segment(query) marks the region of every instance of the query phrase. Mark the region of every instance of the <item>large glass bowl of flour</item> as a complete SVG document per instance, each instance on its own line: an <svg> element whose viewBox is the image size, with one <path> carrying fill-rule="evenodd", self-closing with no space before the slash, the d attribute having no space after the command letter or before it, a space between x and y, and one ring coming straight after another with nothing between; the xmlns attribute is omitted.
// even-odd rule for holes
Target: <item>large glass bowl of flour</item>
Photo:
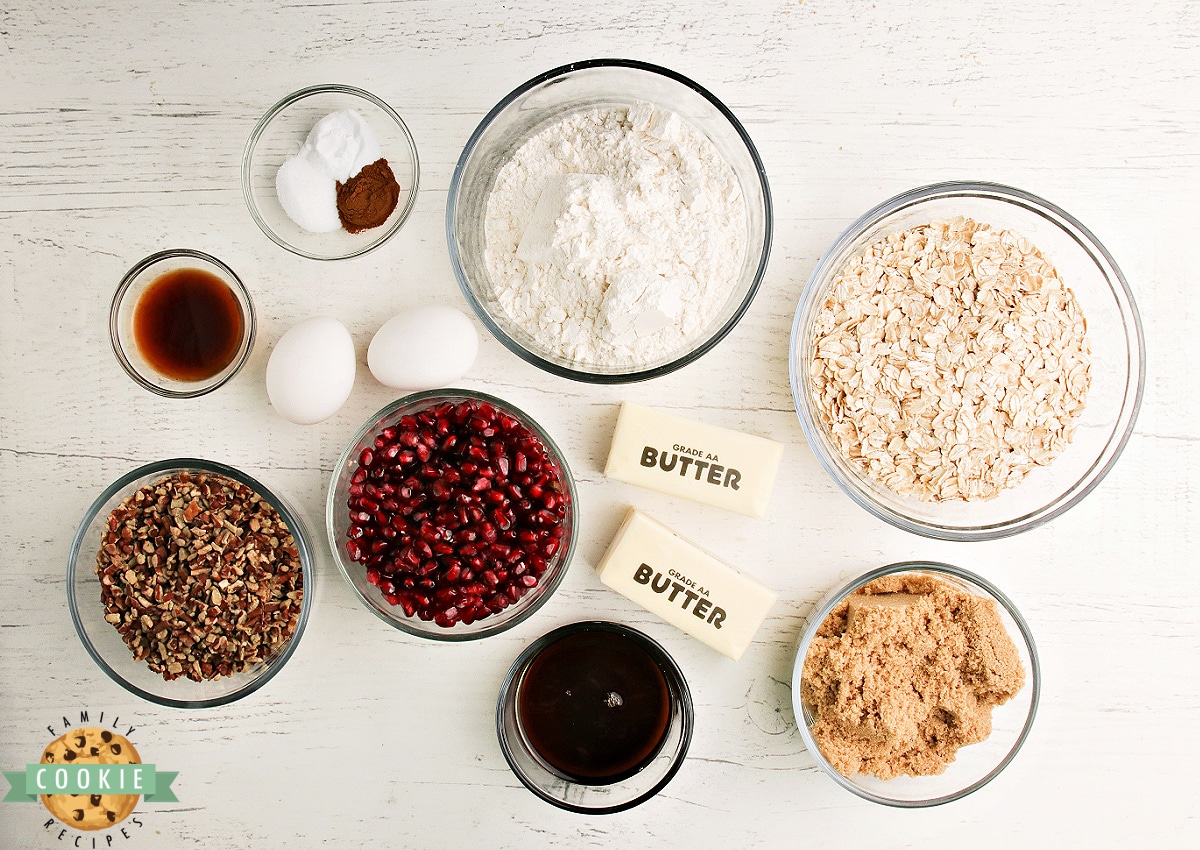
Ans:
<svg viewBox="0 0 1200 850"><path fill-rule="evenodd" d="M744 128L725 105L698 84L668 69L634 61L603 59L570 64L534 77L504 98L479 124L461 154L448 192L447 235L451 260L464 295L489 331L518 356L553 374L593 383L622 383L656 378L692 362L720 342L747 311L766 269L773 226L770 192L761 159Z"/></svg>

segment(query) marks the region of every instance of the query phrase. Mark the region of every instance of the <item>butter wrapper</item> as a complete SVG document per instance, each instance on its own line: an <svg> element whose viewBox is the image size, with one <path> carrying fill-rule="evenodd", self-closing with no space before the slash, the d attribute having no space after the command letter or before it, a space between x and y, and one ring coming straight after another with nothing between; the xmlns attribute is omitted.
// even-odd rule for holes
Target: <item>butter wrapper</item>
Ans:
<svg viewBox="0 0 1200 850"><path fill-rule="evenodd" d="M718 560L651 518L631 508L597 569L603 583L675 626L736 661L743 656L777 597L776 593L752 578Z"/></svg>
<svg viewBox="0 0 1200 850"><path fill-rule="evenodd" d="M664 493L760 518L765 515L783 451L782 443L624 401L620 411L605 471L607 476Z"/></svg>

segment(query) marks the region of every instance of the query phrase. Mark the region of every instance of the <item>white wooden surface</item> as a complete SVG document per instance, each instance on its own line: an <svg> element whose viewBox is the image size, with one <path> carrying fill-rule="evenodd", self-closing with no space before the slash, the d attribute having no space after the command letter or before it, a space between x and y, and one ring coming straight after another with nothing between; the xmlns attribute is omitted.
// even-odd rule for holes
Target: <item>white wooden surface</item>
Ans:
<svg viewBox="0 0 1200 850"><path fill-rule="evenodd" d="M738 3L599 0L585 4L451 0L217 3L13 0L0 8L0 766L11 771L34 759L52 726L86 708L131 720L143 756L178 772L178 804L141 806L143 826L112 846L205 848L373 846L398 848L875 846L1196 846L1200 703L1197 327L1200 242L1200 7L1190 2L756 0ZM364 368L370 333L402 306L443 302L466 309L449 266L442 224L447 186L460 148L484 112L520 82L554 65L601 55L662 63L707 85L743 120L765 160L776 202L775 250L758 299L733 335L695 365L649 384L607 388L572 384L525 365L488 337L465 384L495 392L533 413L563 446L579 479L583 524L580 552L557 596L522 627L482 643L446 647L406 637L380 623L354 600L324 550L323 499L331 464L356 425L393 397ZM1000 543L958 545L921 540L873 520L838 491L806 447L787 387L789 322L804 282L823 249L859 212L905 188L948 178L999 180L1041 194L1075 214L1105 242L1126 272L1143 314L1148 354L1146 397L1136 432L1116 468L1085 502L1048 526ZM111 683L86 656L67 617L64 571L69 539L85 507L113 478L144 461L193 453L241 466L298 502L321 549L315 610L296 655L261 692L224 709L187 712L151 706ZM870 805L841 790L815 768L794 727L788 682L800 625L813 602L843 576L912 556L947 560L984 573L1012 595L1031 622L1045 666L1043 705L1028 744L1003 776L970 798L934 810L905 812ZM535 637L562 623L596 615L634 624L662 641L683 667L697 700L696 736L684 767L660 797L623 815L589 819L539 802L508 772L491 721L496 691L511 660ZM353 261L325 265L286 254L257 231L241 200L239 156L255 120L285 92L326 80L361 85L392 103L410 124L422 154L422 191L412 220L385 249ZM211 397L179 402L152 397L123 375L107 346L107 305L120 275L144 254L175 245L208 250L232 264L254 292L261 339L245 372ZM781 591L781 599L745 659L733 664L601 587L591 569L631 502ZM606 481L600 473L618 402L628 397L786 441L785 461L767 520L754 521ZM268 407L262 377L272 343L295 321L325 312L351 327L362 361L354 394L336 417L310 429L287 424ZM64 847L39 807L0 803L0 847Z"/></svg>

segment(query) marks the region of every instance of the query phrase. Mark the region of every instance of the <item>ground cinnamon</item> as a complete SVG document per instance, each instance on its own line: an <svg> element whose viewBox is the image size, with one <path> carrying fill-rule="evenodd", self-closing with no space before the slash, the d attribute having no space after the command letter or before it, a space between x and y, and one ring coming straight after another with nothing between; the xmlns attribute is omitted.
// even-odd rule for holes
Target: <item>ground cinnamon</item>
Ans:
<svg viewBox="0 0 1200 850"><path fill-rule="evenodd" d="M816 719L811 732L828 762L843 775L870 774L885 780L904 774L918 776L942 773L962 746L984 740L991 734L991 708L1007 701L1023 688L1025 675L1018 653L992 602L930 576L913 573L886 576L868 584L837 606L820 627L806 657L802 677L802 697Z"/></svg>
<svg viewBox="0 0 1200 850"><path fill-rule="evenodd" d="M382 225L390 216L398 204L400 188L386 160L382 158L362 168L359 173L351 177L345 183L337 182L337 207L338 215L344 229L351 233L356 233Z"/></svg>

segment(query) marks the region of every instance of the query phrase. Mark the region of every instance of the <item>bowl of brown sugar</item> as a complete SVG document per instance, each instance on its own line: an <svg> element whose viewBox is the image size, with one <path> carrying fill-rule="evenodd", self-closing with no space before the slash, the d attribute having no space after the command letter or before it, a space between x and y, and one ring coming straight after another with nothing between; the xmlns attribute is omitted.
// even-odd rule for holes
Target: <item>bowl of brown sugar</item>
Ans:
<svg viewBox="0 0 1200 850"><path fill-rule="evenodd" d="M818 765L845 789L875 803L908 808L934 806L965 797L997 777L1017 754L1032 726L1040 695L1040 665L1029 627L1013 603L998 588L967 570L936 562L903 562L875 569L831 591L812 611L802 634L793 675L793 704L802 739Z"/></svg>

